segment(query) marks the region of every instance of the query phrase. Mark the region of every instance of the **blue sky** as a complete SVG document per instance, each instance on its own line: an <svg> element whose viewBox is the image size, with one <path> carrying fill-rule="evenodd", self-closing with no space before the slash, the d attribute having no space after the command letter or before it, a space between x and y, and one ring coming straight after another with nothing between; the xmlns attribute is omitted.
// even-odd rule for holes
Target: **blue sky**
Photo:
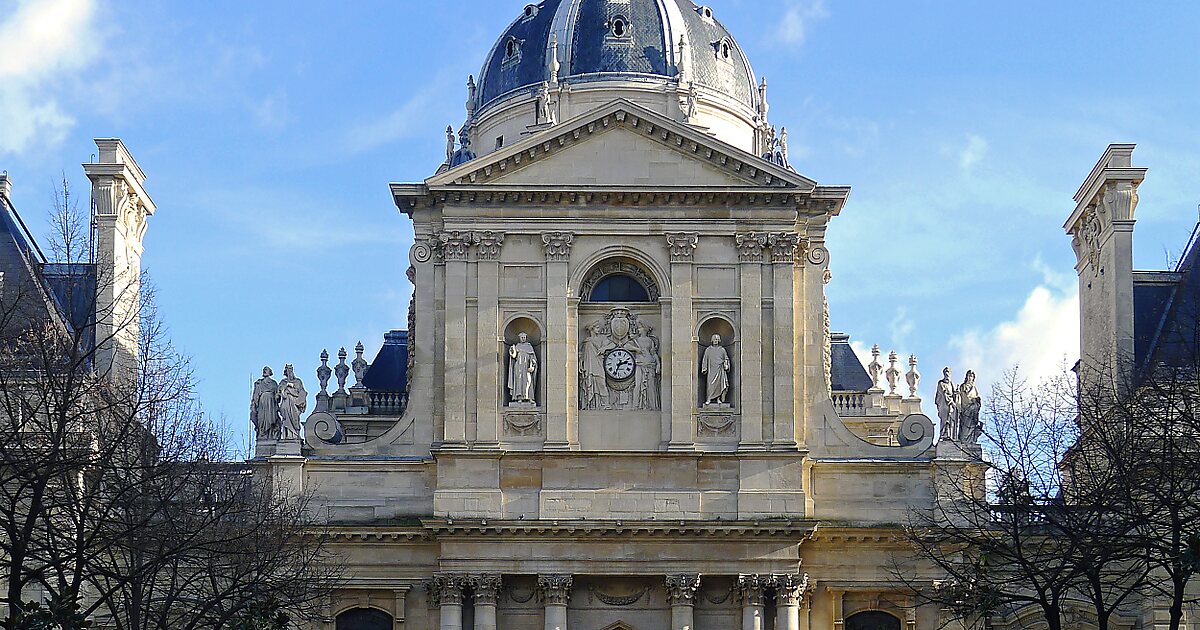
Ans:
<svg viewBox="0 0 1200 630"><path fill-rule="evenodd" d="M313 381L320 351L365 341L372 356L387 329L404 327L410 288L405 278L410 226L389 201L388 181L421 182L444 157L444 128L462 123L466 75L476 72L494 39L525 4L518 0L289 2L169 2L165 0L0 0L0 164L15 180L14 203L42 234L54 180L64 171L80 192L88 188L79 166L94 152L93 137L121 136L149 176L146 186L159 208L147 236L146 264L158 286L160 306L177 343L193 356L204 404L244 433L250 384L262 366L294 362L301 377ZM873 343L920 356L927 401L942 365L977 369L985 382L1015 362L1041 374L1077 352L1074 259L1060 226L1073 208L1072 196L1108 142L1137 142L1136 163L1152 170L1141 192L1136 238L1136 266L1156 269L1185 245L1200 205L1200 4L1193 2L879 2L828 0L711 0L710 4L770 82L773 123L788 126L794 167L823 184L853 185L851 201L829 230L834 280L829 288L833 325L867 347Z"/></svg>

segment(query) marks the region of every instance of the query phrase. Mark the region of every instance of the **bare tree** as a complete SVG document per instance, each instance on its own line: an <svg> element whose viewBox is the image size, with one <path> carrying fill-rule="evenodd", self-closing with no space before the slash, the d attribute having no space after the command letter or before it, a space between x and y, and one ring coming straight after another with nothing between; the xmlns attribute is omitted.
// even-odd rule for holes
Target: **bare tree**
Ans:
<svg viewBox="0 0 1200 630"><path fill-rule="evenodd" d="M933 510L913 514L906 532L915 552L906 562L930 566L939 577L933 588L912 582L913 592L947 612L949 619L972 623L986 617L1006 615L1028 606L1036 606L1050 629L1059 630L1068 616L1079 610L1087 611L1101 630L1108 630L1113 616L1146 588L1150 566L1134 542L1138 537L1134 524L1120 516L1127 479L1097 457L1084 457L1080 448L1084 443L1075 380L1067 373L1032 386L1013 369L994 387L984 411L986 465L940 468Z"/></svg>
<svg viewBox="0 0 1200 630"><path fill-rule="evenodd" d="M91 230L64 182L50 220L55 228L54 262L34 260L16 282L6 282L0 303L0 575L7 612L5 628L18 628L30 618L29 594L37 590L62 610L79 603L79 613L124 630L226 627L266 600L296 619L309 619L332 582L319 522L314 522L305 497L284 497L243 464L226 464L233 452L224 426L203 414L194 396L194 378L187 358L172 345L153 304L154 292L146 279L119 288L117 299L100 304L96 294L122 280L92 261ZM135 366L104 365L98 358L99 349L130 338L132 330L137 344ZM137 300L131 316L117 306L124 300Z"/></svg>

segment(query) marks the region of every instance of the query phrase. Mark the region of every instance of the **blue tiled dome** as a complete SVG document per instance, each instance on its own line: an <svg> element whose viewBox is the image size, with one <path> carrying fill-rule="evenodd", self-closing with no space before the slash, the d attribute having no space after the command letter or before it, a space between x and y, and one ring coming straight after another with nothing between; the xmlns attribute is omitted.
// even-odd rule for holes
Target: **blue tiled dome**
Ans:
<svg viewBox="0 0 1200 630"><path fill-rule="evenodd" d="M476 102L478 111L516 90L525 90L549 80L551 40L557 42L560 81L571 83L612 79L660 81L677 77L682 49L687 81L724 94L754 110L758 97L753 71L740 46L714 17L712 10L687 0L545 0L539 4L528 4L495 44L481 71Z"/></svg>

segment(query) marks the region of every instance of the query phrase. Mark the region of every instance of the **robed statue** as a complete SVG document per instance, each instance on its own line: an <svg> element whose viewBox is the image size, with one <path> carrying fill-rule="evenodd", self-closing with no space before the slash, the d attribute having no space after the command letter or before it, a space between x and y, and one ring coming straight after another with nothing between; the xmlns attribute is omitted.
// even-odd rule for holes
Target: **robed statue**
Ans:
<svg viewBox="0 0 1200 630"><path fill-rule="evenodd" d="M257 440L276 440L280 439L278 393L279 385L272 377L274 372L268 367L263 367L262 378L255 382L250 407L250 419L255 429Z"/></svg>
<svg viewBox="0 0 1200 630"><path fill-rule="evenodd" d="M286 442L300 441L301 436L301 416L307 406L307 393L301 380L295 376L292 364L287 364L284 369L284 377L278 384L278 403L280 422L280 440Z"/></svg>
<svg viewBox="0 0 1200 630"><path fill-rule="evenodd" d="M656 339L650 335L651 327L643 322L638 328L637 337L634 341L633 346L635 358L635 409L654 411L660 409L658 378L661 373L661 362L657 348L658 344Z"/></svg>
<svg viewBox="0 0 1200 630"><path fill-rule="evenodd" d="M957 402L957 388L953 382L951 368L947 367L943 371L943 378L938 381L936 388L935 401L941 428L941 438L946 440L957 441L959 437L959 432Z"/></svg>
<svg viewBox="0 0 1200 630"><path fill-rule="evenodd" d="M518 343L512 345L509 349L509 372L507 384L512 403L525 405L536 403L535 396L536 389L538 362L533 345L529 343L527 334L523 332L518 334Z"/></svg>
<svg viewBox="0 0 1200 630"><path fill-rule="evenodd" d="M579 357L580 391L581 410L596 410L609 408L610 393L603 366L605 353L612 345L611 340L600 332L600 324L596 322L585 328L587 335L582 344Z"/></svg>
<svg viewBox="0 0 1200 630"><path fill-rule="evenodd" d="M702 359L701 372L706 378L706 389L705 406L721 406L725 405L729 389L729 373L731 366L729 355L723 346L721 336L714 334L711 339L711 345L706 349Z"/></svg>
<svg viewBox="0 0 1200 630"><path fill-rule="evenodd" d="M981 434L980 415L982 400L976 385L976 376L974 371L968 371L963 384L959 386L957 400L959 418L958 437L962 442L971 443L977 442Z"/></svg>

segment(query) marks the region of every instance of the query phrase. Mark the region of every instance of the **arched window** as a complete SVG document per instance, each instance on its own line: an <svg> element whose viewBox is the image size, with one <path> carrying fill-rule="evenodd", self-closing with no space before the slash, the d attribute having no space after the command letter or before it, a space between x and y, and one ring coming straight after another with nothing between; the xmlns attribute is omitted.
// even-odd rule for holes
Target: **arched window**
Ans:
<svg viewBox="0 0 1200 630"><path fill-rule="evenodd" d="M867 611L853 615L845 620L845 630L900 630L901 626L900 619L890 614L880 611Z"/></svg>
<svg viewBox="0 0 1200 630"><path fill-rule="evenodd" d="M627 20L624 16L618 15L611 20L611 34L618 38L624 38L628 33L629 24Z"/></svg>
<svg viewBox="0 0 1200 630"><path fill-rule="evenodd" d="M391 616L381 610L366 608L355 608L342 613L336 618L336 630L392 630L394 624Z"/></svg>
<svg viewBox="0 0 1200 630"><path fill-rule="evenodd" d="M621 274L609 276L599 281L592 290L589 298L589 302L614 303L644 303L652 301L648 289L637 280L630 276Z"/></svg>

